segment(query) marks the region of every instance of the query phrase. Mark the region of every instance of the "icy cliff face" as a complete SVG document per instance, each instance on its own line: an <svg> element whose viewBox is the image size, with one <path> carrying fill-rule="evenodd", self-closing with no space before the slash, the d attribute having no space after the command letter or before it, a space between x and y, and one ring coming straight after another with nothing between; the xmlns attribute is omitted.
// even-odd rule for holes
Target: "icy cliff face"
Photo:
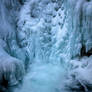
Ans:
<svg viewBox="0 0 92 92"><path fill-rule="evenodd" d="M24 65L22 60L22 56L24 57L25 56L24 52L23 54L21 54L23 52L19 47L17 43L16 36L16 25L18 12L20 7L20 3L16 0L0 0L0 92L6 92L6 91L8 92L9 87L16 85L20 82L19 81L23 79L24 71ZM18 54L20 53L20 57ZM19 59L16 59L17 58Z"/></svg>
<svg viewBox="0 0 92 92"><path fill-rule="evenodd" d="M71 25L71 27L69 29L71 30L70 35L70 40L69 38L70 46L70 55L73 60L74 58L74 60L70 62L72 62L71 66L72 64L72 71L70 73L69 79L71 79L67 82L69 83L67 83L69 88L75 91L81 91L86 92L92 90L92 82L88 80L91 80L91 77L90 77L92 73L92 68L89 66L91 66L92 52L92 0L76 0L78 1L74 0L69 0L70 6L71 7L69 13L70 17L71 15L70 21L71 19L71 23L69 22ZM70 86L68 85L72 84L74 85ZM76 58L78 59L75 59Z"/></svg>
<svg viewBox="0 0 92 92"><path fill-rule="evenodd" d="M92 41L91 43L92 39L92 30L91 32L92 28L92 20L91 22L92 18L92 1L90 0L86 1L88 0L77 0L79 1L73 0L71 3L71 0L70 1L71 7L70 11L71 19L71 24L72 22L71 27L71 34L70 38L71 46L71 51L70 49L72 57L79 56L83 56L92 54Z"/></svg>

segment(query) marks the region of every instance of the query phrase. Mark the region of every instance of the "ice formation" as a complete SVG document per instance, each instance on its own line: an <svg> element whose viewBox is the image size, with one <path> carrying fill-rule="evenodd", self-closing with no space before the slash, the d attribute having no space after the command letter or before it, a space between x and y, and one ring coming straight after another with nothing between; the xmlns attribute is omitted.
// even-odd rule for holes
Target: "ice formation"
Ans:
<svg viewBox="0 0 92 92"><path fill-rule="evenodd" d="M32 0L27 1L21 10L18 24L18 28L22 30L17 31L22 34L25 34L26 38L25 41L27 42L26 46L28 49L30 57L31 62L50 63L56 65L57 67L59 63L64 69L64 72L69 71L69 74L65 81L67 81L63 84L60 85L65 85L66 92L77 91L88 91L88 89L89 88L85 87L92 83L87 83L88 79L92 80L91 79L91 77L84 77L83 81L81 78L86 75L86 71L88 71L88 76L91 76L91 67L89 68L87 68L89 66L85 66L86 68L82 67L80 70L81 64L84 66L84 64L89 58L88 58L92 53L92 43L91 45L92 36L91 29L92 31L91 24L91 15L92 11L91 9L92 1L81 0L75 1L77 0L65 0L67 1L61 0L35 0L37 1ZM36 79L35 78L35 82L29 81L33 83L33 84L28 85L28 90L31 90L33 92L38 92L42 90L43 89L38 90L37 88L33 89L30 88L30 86L35 86L36 81L40 81ZM30 78L30 80L36 76L32 75L32 76L30 75L34 72L30 72L29 75L30 76L28 80L27 78L27 82ZM84 58L85 55L87 59L87 60L83 61L82 58ZM27 92L24 89L27 89L26 87L23 88L22 91ZM77 65L77 70L75 66L77 62L80 65ZM72 59L74 61L73 66L71 63ZM53 92L55 91L56 92L56 91L53 86ZM45 88L46 88L50 87L46 85ZM76 77L73 79L72 75ZM58 92L62 92L63 89L61 89L61 91ZM52 71L57 71L53 69ZM23 44L23 41L20 43ZM51 92L49 89L48 92ZM90 59L90 60L88 63L92 60ZM59 73L55 73L55 75ZM78 78L77 80L76 78L77 76ZM45 70L44 73L42 74L45 74ZM42 88L45 90L47 89ZM40 79L40 77L37 78ZM73 85L71 84L72 82L73 84ZM74 88L74 89L72 88L73 86ZM77 58L78 60L75 59ZM37 67L39 66L34 66ZM41 73L40 74L42 77ZM64 74L63 72L62 75ZM67 89L68 86L68 91ZM73 68L73 72L72 70Z"/></svg>
<svg viewBox="0 0 92 92"><path fill-rule="evenodd" d="M20 13L18 25L18 29L19 29L17 33L22 35L20 36L23 37L25 36L24 40L19 43L23 46L27 46L30 53L30 55L31 61L38 62L40 61L45 62L51 62L51 63L57 60L57 63L61 61L60 59L64 59L62 58L65 57L66 50L67 48L66 43L67 45L67 39L66 40L66 41L63 39L68 38L67 35L67 27L66 29L67 24L65 18L66 16L67 18L67 13L64 6L63 1L59 0L60 1L43 0L35 0L37 1L31 0L33 1L26 2L24 6L22 8ZM60 49L58 48L63 47ZM65 26L64 24L65 22ZM61 54L61 58L60 56ZM25 43L26 42L28 43ZM57 56L57 59L56 58Z"/></svg>
<svg viewBox="0 0 92 92"><path fill-rule="evenodd" d="M0 0L0 70L1 74L0 76L0 80L3 80L3 73L6 81L7 79L10 84L8 85L14 85L21 80L22 80L24 73L24 71L28 69L28 73L25 78L24 78L22 87L15 90L15 92L30 92L28 91L35 92L73 92L87 92L92 91L92 80L91 76L92 72L91 68L92 50L92 0ZM1 82L0 87L3 88ZM18 68L18 71L15 69Z"/></svg>
<svg viewBox="0 0 92 92"><path fill-rule="evenodd" d="M69 64L73 66L71 66L72 71L70 71L70 74L68 78L70 79L67 84L68 84L68 87L74 91L81 92L88 92L92 91L92 85L91 78L92 70L91 65L92 55L91 57L92 53L92 31L91 33L92 29L92 0L77 0L79 1L73 0L69 0L70 5L71 9L69 10L69 14L71 15L70 19L71 21L70 25L71 23L70 31L71 29L70 36L70 40L69 38L70 46L70 54L71 58L70 62L71 62L72 60L72 65L71 63Z"/></svg>
<svg viewBox="0 0 92 92"><path fill-rule="evenodd" d="M10 86L11 87L16 85L23 79L24 71L25 71L24 66L22 59L22 55L24 57L23 55L26 55L21 53L23 53L23 52L19 47L17 44L16 35L16 24L18 12L19 9L18 8L20 7L20 3L16 0L0 0L0 92L6 92L6 91L8 92ZM21 55L18 55L19 54Z"/></svg>

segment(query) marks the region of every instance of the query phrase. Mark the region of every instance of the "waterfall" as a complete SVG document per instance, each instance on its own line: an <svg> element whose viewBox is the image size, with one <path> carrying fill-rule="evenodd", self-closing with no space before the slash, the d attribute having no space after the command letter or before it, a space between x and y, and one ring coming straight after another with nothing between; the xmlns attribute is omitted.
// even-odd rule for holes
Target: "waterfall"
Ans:
<svg viewBox="0 0 92 92"><path fill-rule="evenodd" d="M0 74L0 91L6 92L13 88L16 88L10 91L19 92L73 92L86 92L92 90L92 78L90 77L92 73L91 68L92 62L91 64L92 56L92 31L91 33L92 27L92 0L37 0L0 0ZM21 81L22 81L22 85L19 85ZM86 76L84 75L88 75L88 79Z"/></svg>
<svg viewBox="0 0 92 92"><path fill-rule="evenodd" d="M67 25L67 18L66 20L67 14L66 7L64 6L64 2L60 0L59 1L41 0L35 0L37 1L31 0L30 1L26 2L22 8L19 15L18 27L18 31L17 33L19 41L21 48L26 48L27 52L29 53L30 61L31 64L28 71L29 71L27 75L25 76L22 87L17 88L14 92L29 92L27 91L34 92L60 92L64 85L63 83L65 78L66 77L64 77L67 71L66 67L69 65L67 64L69 55L67 47L68 37L68 31L66 27Z"/></svg>
<svg viewBox="0 0 92 92"><path fill-rule="evenodd" d="M32 64L29 69L29 74L25 77L24 81L23 86L20 91L18 88L15 92L28 92L29 90L32 92L42 92L40 91L47 92L70 92L74 91L81 90L87 91L88 90L86 86L87 83L82 81L82 79L85 74L85 73L81 71L85 71L89 70L88 75L90 76L90 71L89 71L92 68L88 69L85 65L86 62L87 64L87 60L91 61L91 56L90 55L92 54L91 49L92 48L91 41L91 34L92 36L91 29L92 31L91 24L91 12L92 14L91 7L92 1L81 0L75 1L77 0L65 0L67 1L61 0L39 0L33 1L35 0L29 0L29 1L25 3L20 12L18 24L18 35L19 33L23 34L20 39L21 39L23 35L24 38L20 42L21 47L26 47L27 49L28 54L29 52L30 61ZM88 80L85 76L84 79L85 81L89 81ZM85 68L80 65L83 65L87 68ZM84 62L83 64L84 60L85 59L85 64ZM54 67L58 67L57 69ZM90 57L86 57L88 56L90 56ZM76 84L79 83L79 85ZM89 33L90 30L90 35ZM65 77L67 76L68 78ZM77 77L72 77L75 76Z"/></svg>

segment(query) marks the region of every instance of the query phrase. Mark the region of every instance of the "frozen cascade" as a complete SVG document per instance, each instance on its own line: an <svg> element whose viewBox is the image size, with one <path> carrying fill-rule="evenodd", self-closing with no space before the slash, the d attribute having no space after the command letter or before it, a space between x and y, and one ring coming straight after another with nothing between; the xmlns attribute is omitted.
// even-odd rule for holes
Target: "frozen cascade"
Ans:
<svg viewBox="0 0 92 92"><path fill-rule="evenodd" d="M65 43L64 40L66 38L67 30L68 29L65 29L65 26L67 26L67 23L65 23L65 25L63 29L62 31L66 30L63 34L61 32L64 22L67 22L66 21L65 18L67 15L67 11L66 13L65 8L62 1L61 0L57 2L58 1L46 0L35 0L37 1L32 0L25 3L20 12L19 20L18 25L18 35L19 43L21 47L25 47L28 53L29 53L30 61L29 63L32 63L29 68L29 71L27 75L25 76L22 87L16 88L14 92L42 92L60 92L63 87L64 78L65 80L66 69L64 65L66 65L63 63L67 62L67 58L65 61L64 58L68 55L64 53L68 52L67 51L67 46L66 48L67 39ZM62 49L60 49L59 44L60 46L64 48ZM63 44L63 46L62 46L62 42ZM52 5L52 9L51 7Z"/></svg>
<svg viewBox="0 0 92 92"><path fill-rule="evenodd" d="M19 84L19 82L23 79L22 85L14 89L14 92L69 92L87 92L92 91L92 78L89 76L92 76L92 42L92 0L0 0L0 91L6 92L10 92L11 91L7 89ZM25 74L25 71L29 73ZM24 79L23 80L24 73L25 75Z"/></svg>
<svg viewBox="0 0 92 92"><path fill-rule="evenodd" d="M92 30L91 26L92 22L91 21L92 17L91 12L92 14L92 6L91 8L92 1L82 0L65 0L67 1L61 0L30 0L21 8L18 24L18 31L19 43L21 47L25 47L29 55L31 64L29 69L29 73L27 75L24 79L23 85L21 88L17 88L14 92L29 92L27 91L34 92L73 92L71 91L78 92L87 92L92 82L89 82L89 79L90 79L91 81L91 77L87 77L89 78L85 77L86 71L88 71L88 76L91 76L90 74L91 73L91 69L89 65L84 65L90 62L92 57L90 56L92 54L92 44L91 39L92 41L92 35L91 30ZM85 57L83 56L89 56L91 57ZM84 64L84 60L85 58L85 62ZM89 61L89 62L86 61L90 60ZM66 77L67 74L67 79Z"/></svg>

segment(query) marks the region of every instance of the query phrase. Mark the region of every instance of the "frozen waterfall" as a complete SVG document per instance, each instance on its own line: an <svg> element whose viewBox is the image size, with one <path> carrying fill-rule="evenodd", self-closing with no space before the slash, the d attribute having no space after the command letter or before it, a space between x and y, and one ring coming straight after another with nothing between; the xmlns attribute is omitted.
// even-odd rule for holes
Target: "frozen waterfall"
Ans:
<svg viewBox="0 0 92 92"><path fill-rule="evenodd" d="M91 92L92 90L92 77L91 79L92 73L92 39L92 0L0 0L0 92Z"/></svg>

